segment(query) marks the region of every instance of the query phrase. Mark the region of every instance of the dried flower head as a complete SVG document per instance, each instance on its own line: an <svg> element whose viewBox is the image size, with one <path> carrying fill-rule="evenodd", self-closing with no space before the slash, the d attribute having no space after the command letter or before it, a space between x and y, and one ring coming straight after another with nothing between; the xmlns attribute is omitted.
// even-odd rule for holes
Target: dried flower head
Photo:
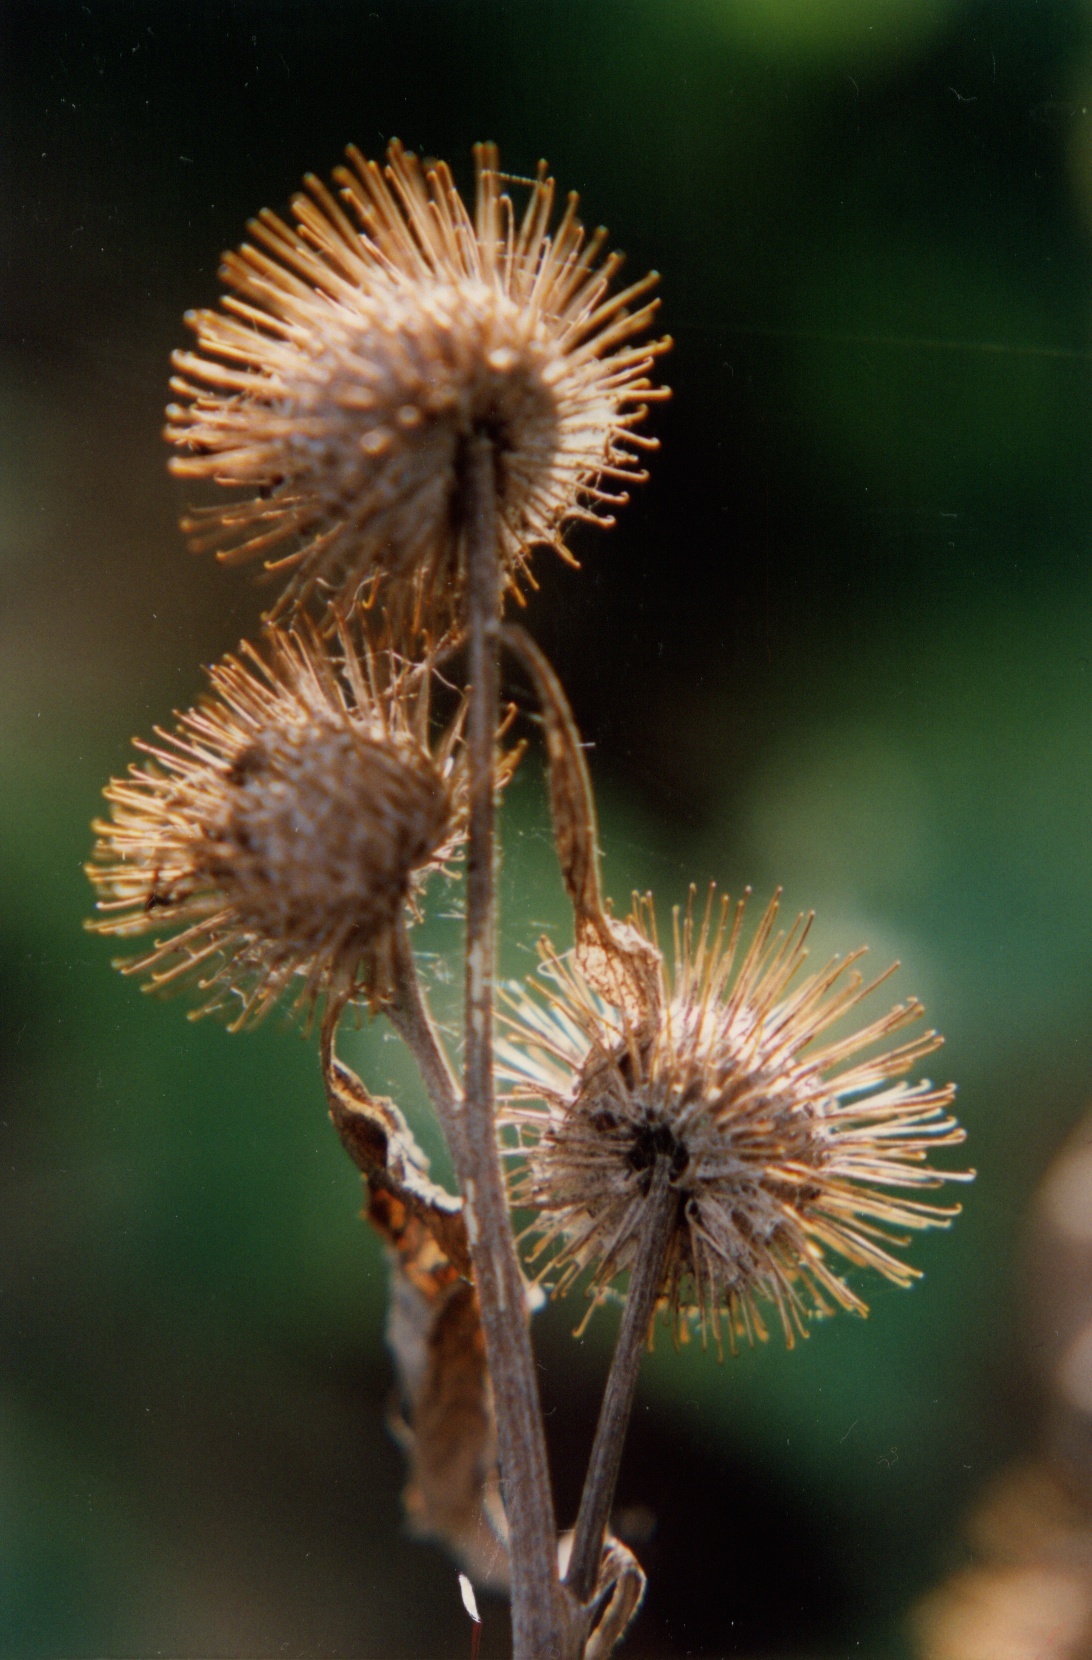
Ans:
<svg viewBox="0 0 1092 1660"><path fill-rule="evenodd" d="M512 1200L535 1211L533 1256L560 1292L590 1268L592 1309L618 1275L632 1266L657 1159L667 1160L677 1208L661 1293L683 1330L691 1315L720 1342L724 1316L730 1342L767 1336L760 1303L773 1303L789 1345L810 1317L838 1306L864 1314L865 1305L830 1259L874 1269L901 1286L918 1273L892 1252L908 1242L901 1230L945 1226L957 1212L896 1194L935 1188L953 1176L928 1165L931 1149L961 1143L965 1134L947 1111L954 1088L896 1082L942 1041L933 1031L887 1049L876 1047L919 1018L923 1007L912 999L849 1036L820 1038L887 977L866 986L855 967L860 951L798 981L810 920L776 933L777 898L770 904L748 948L740 953L744 902L731 910L724 899L714 920L711 894L701 927L676 917L674 973L668 977L662 958L658 1017L644 1026L607 1005L572 961L544 952L548 989L515 992L503 1059L511 1090L504 1116L518 1128L520 1147ZM633 918L646 940L656 944L651 903L644 903Z"/></svg>
<svg viewBox="0 0 1092 1660"><path fill-rule="evenodd" d="M463 833L466 797L457 718L435 746L429 743L429 667L406 667L388 652L358 651L343 629L336 661L312 629L271 632L265 657L248 644L210 670L211 695L179 717L173 733L158 729L156 742L136 744L151 759L107 787L112 817L94 825L99 837L88 873L99 894L94 930L123 937L164 930L145 954L119 963L125 973L147 974L147 990L195 980L206 999L196 1013L234 1007L233 1029L260 1018L290 986L306 1011L322 996L334 1007L358 995L377 1001L385 994L397 930L423 879L457 852Z"/></svg>
<svg viewBox="0 0 1092 1660"><path fill-rule="evenodd" d="M602 257L605 231L585 239L573 195L551 233L555 186L541 165L520 221L503 186L494 145L476 147L477 194L472 218L444 163L426 169L394 142L385 171L352 148L334 176L344 206L312 175L293 202L294 228L267 210L248 226L254 242L224 257L220 277L233 291L218 310L188 314L200 352L175 354L173 389L186 401L169 406L166 436L183 451L171 462L175 473L248 491L234 502L196 511L183 523L197 549L218 547L224 561L266 556L269 569L292 574L282 605L304 602L315 589L349 602L383 575L410 589L433 622L457 599L463 563L460 479L468 438L484 430L494 441L501 553L508 582L517 592L531 546L548 543L564 554L562 527L573 518L609 523L602 509L627 498L619 487L644 477L633 452L653 442L634 433L655 396L647 371L669 342L632 343L648 327L658 302L647 299L655 274L612 296L608 292L621 256Z"/></svg>

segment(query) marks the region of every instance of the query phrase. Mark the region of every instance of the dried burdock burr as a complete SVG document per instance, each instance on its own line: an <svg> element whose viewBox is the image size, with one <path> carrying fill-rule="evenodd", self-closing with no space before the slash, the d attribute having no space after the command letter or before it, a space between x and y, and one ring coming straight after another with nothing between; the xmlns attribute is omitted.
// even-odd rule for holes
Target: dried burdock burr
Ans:
<svg viewBox="0 0 1092 1660"><path fill-rule="evenodd" d="M902 1286L917 1275L896 1253L912 1230L946 1225L958 1211L911 1196L972 1175L929 1165L931 1151L963 1142L963 1132L948 1111L955 1089L901 1081L941 1040L933 1031L894 1046L889 1041L924 1012L915 998L857 1030L834 1032L889 975L865 985L854 954L802 979L810 918L777 933L778 899L769 904L749 945L743 947L744 904L715 903L712 887L701 922L695 926L693 890L683 918L675 912L673 968L659 947L651 898L636 902L630 921L618 923L601 891L596 811L584 753L564 692L541 651L522 629L507 627L503 638L530 678L543 716L556 847L574 914L575 948L562 959L543 941L544 977L510 990L506 1039L499 1051L508 1093L500 1119L513 1169L512 1202L531 1211L529 1260L556 1292L586 1276L592 1311L625 1280L623 1311L572 1541L565 1586L586 1606L595 1586L641 1356L657 1306L668 1309L680 1339L694 1322L718 1344L767 1336L763 1305L773 1305L789 1346L813 1316L840 1307L867 1312L844 1266L873 1268Z"/></svg>
<svg viewBox="0 0 1092 1660"><path fill-rule="evenodd" d="M635 432L657 392L647 372L668 341L636 343L654 317L653 274L612 295L620 255L603 255L605 232L586 238L571 195L557 225L550 227L556 187L541 165L517 219L493 145L476 147L477 195L471 212L442 162L425 167L394 142L384 170L352 148L334 178L340 200L312 175L293 202L294 226L266 210L250 223L251 241L224 258L220 277L231 290L219 310L189 314L199 350L178 353L166 436L179 448L171 466L179 476L238 487L235 499L193 511L183 523L195 548L216 547L225 561L261 558L289 579L276 610L302 602L317 590L344 605L386 577L388 606L409 590L435 626L455 614L466 579L464 468L469 440L487 433L495 459L496 533L506 584L518 590L533 546L548 543L564 555L563 529L574 518L605 522L628 485L644 476L636 456L653 442Z"/></svg>
<svg viewBox="0 0 1092 1660"><path fill-rule="evenodd" d="M563 533L571 519L606 523L629 483L644 477L640 455L655 442L638 432L656 390L649 370L670 342L646 340L655 311L654 274L612 293L621 256L605 253L605 231L586 237L572 196L552 227L555 187L542 165L530 181L503 178L494 146L478 146L476 199L470 211L443 163L425 167L394 143L384 170L352 149L334 179L340 198L312 176L293 204L294 226L265 211L251 225L251 242L225 258L221 274L230 291L219 310L191 315L198 351L178 355L167 429L176 473L231 493L184 521L193 544L232 562L260 558L285 580L274 617L315 601L327 628L363 600L380 609L391 636L407 647L423 629L437 649L465 636L467 680L465 1042L462 1090L454 1093L427 1017L412 989L412 964L402 952L390 1015L418 1053L449 1137L463 1190L486 1348L495 1387L500 1458L509 1492L514 1646L519 1655L576 1649L573 1602L559 1588L547 1459L524 1297L495 1140L492 989L495 948L493 823L497 783L499 621L505 597L530 579L530 550L545 543L567 557ZM518 215L504 184L525 186L526 203Z"/></svg>
<svg viewBox="0 0 1092 1660"><path fill-rule="evenodd" d="M544 985L514 992L504 1059L512 1092L503 1117L519 1129L523 1154L512 1196L535 1213L533 1260L559 1293L589 1271L592 1305L637 1262L656 1166L663 1163L670 1229L657 1296L682 1329L692 1320L718 1343L767 1337L764 1307L771 1307L790 1347L812 1316L867 1307L839 1264L872 1269L904 1287L919 1273L897 1254L905 1231L946 1226L959 1211L912 1196L968 1176L929 1164L930 1152L961 1143L965 1134L948 1112L955 1087L902 1081L942 1041L934 1031L892 1045L890 1039L920 1020L923 1010L916 998L843 1035L828 1035L889 977L866 985L853 954L801 979L810 918L777 932L778 901L769 904L748 946L743 946L744 903L715 902L711 893L699 926L691 904L676 925L673 972L664 963L661 1012L654 1030L642 1032L603 1000L574 965L546 951ZM634 920L651 945L656 939L651 902L644 901Z"/></svg>
<svg viewBox="0 0 1092 1660"><path fill-rule="evenodd" d="M357 647L343 628L336 657L310 628L270 632L264 654L247 644L210 670L211 694L150 743L136 743L148 760L105 790L112 816L95 824L99 839L87 871L99 895L94 930L119 937L155 935L151 948L119 963L125 973L145 975L148 990L195 983L201 999L195 1014L226 1009L234 1028L258 1020L286 993L305 1012L321 999L338 1008L353 997L377 1004L388 995L395 939L424 880L459 852L465 833L465 771L460 744L461 713L435 743L429 734L429 665L405 665L387 652Z"/></svg>
<svg viewBox="0 0 1092 1660"><path fill-rule="evenodd" d="M679 921L671 969L658 945L650 902L621 923L601 893L594 798L578 734L556 675L527 634L501 624L505 603L533 581L533 548L564 546L572 520L603 522L639 478L655 360L670 341L649 339L655 274L612 292L621 258L581 228L572 196L554 221L555 187L542 165L529 181L502 176L495 146L478 146L475 203L464 203L445 164L423 164L393 143L383 168L351 149L331 188L308 176L289 223L264 211L220 270L228 291L219 309L189 314L197 350L177 354L167 430L175 473L219 493L183 521L193 545L232 563L258 560L283 581L261 649L245 645L210 671L210 695L141 749L146 759L110 787L89 874L98 892L97 931L146 944L121 966L154 989L196 986L199 1013L226 1009L237 1028L284 1002L310 1019L321 1003L321 1062L333 1123L368 1185L368 1212L390 1249L403 1318L397 1350L405 1397L413 1515L478 1575L510 1581L514 1660L605 1660L641 1601L643 1571L605 1531L641 1352L658 1305L718 1343L765 1335L771 1305L790 1344L814 1313L865 1307L848 1269L872 1268L903 1285L916 1273L898 1254L911 1230L943 1225L956 1213L919 1197L950 1178L928 1156L963 1139L948 1111L953 1090L903 1081L938 1038L891 1042L922 1013L913 1000L845 1037L831 1031L868 993L852 958L803 978L805 923L778 935L773 904L744 948L742 906ZM546 980L514 994L504 1049L517 1202L534 1210L535 1259L559 1291L587 1273L594 1306L625 1282L625 1307L563 1583L524 1277L512 1229L495 1112L495 808L516 757L499 742L500 652L506 642L532 681L543 720L557 852L575 923L571 956L545 951ZM339 1019L352 1001L382 1009L415 1058L456 1165L460 1196L437 1189L396 1105L372 1094L335 1053ZM456 857L465 862L463 1069L457 1077L417 974L409 933L424 883ZM439 665L463 664L463 699L443 732L429 710ZM518 213L506 186L527 192Z"/></svg>
<svg viewBox="0 0 1092 1660"><path fill-rule="evenodd" d="M582 1602L595 1584L643 1347L657 1306L667 1306L679 1336L693 1319L718 1342L767 1336L762 1305L772 1304L789 1345L811 1317L839 1307L867 1312L838 1262L874 1269L902 1286L917 1275L896 1253L910 1230L948 1225L959 1207L940 1207L910 1196L971 1174L938 1170L927 1161L933 1149L961 1143L963 1132L947 1111L955 1090L900 1081L940 1043L935 1033L883 1047L923 1012L915 999L843 1037L829 1034L878 985L865 986L851 956L799 981L809 923L776 933L777 901L770 903L748 948L740 951L744 905L713 907L713 895L697 928L691 905L676 929L673 973L660 955L660 986L648 1011L611 1007L578 964L546 952L546 989L515 991L503 1058L512 1092L503 1116L520 1134L521 1168L512 1185L513 1201L534 1211L532 1260L545 1257L543 1276L562 1291L587 1272L592 1309L627 1275L624 1308L578 1514L566 1583ZM650 900L636 909L631 928L659 952Z"/></svg>

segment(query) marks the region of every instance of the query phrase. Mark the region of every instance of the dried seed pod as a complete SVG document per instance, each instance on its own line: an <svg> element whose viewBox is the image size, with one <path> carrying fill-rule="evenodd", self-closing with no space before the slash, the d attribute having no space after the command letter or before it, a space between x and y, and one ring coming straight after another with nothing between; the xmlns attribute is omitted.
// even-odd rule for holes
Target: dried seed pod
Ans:
<svg viewBox="0 0 1092 1660"><path fill-rule="evenodd" d="M99 895L93 930L117 936L160 934L148 952L118 963L125 973L147 975L147 990L195 980L205 999L196 1013L231 1007L233 1029L258 1019L289 989L306 1012L322 997L335 1007L364 996L374 1005L386 995L394 940L423 880L457 854L464 833L465 793L458 717L438 743L429 743L429 666L406 667L388 652L358 651L344 629L336 659L313 630L270 631L265 656L246 644L210 671L211 694L151 744L136 744L151 759L106 789L112 817L94 825L99 837L88 873Z"/></svg>
<svg viewBox="0 0 1092 1660"><path fill-rule="evenodd" d="M197 549L216 547L225 561L266 557L270 569L291 574L278 611L306 600L316 589L345 606L381 577L438 630L456 613L463 570L461 476L468 439L484 431L494 440L500 549L509 586L517 590L533 545L546 543L563 553L562 528L572 518L611 522L604 512L643 474L633 451L652 444L634 433L655 396L648 368L669 343L633 344L648 327L658 303L647 298L654 274L612 296L608 291L621 256L602 257L604 231L585 239L572 195L555 229L549 227L556 187L541 166L518 222L491 145L476 148L477 197L472 218L444 163L424 168L395 142L384 171L353 148L335 178L344 206L312 175L293 203L294 228L266 210L249 227L254 242L225 257L220 276L233 291L218 310L188 314L200 350L177 353L166 437L181 450L171 463L176 474L241 488L238 500L193 512L183 524Z"/></svg>
<svg viewBox="0 0 1092 1660"><path fill-rule="evenodd" d="M808 921L775 934L778 902L771 902L748 949L740 952L744 902L713 917L712 894L700 928L689 909L676 929L674 974L669 975L660 956L661 990L654 1024L607 1004L576 963L544 951L548 988L515 991L502 1060L511 1091L503 1117L520 1133L512 1202L534 1210L532 1260L544 1261L542 1273L561 1292L589 1269L592 1309L635 1258L655 1164L667 1158L676 1207L660 1300L670 1307L683 1332L691 1315L721 1343L723 1320L730 1342L767 1336L760 1303L773 1303L789 1345L814 1314L867 1308L829 1258L873 1269L904 1286L918 1273L893 1252L907 1242L900 1230L945 1226L958 1211L891 1194L893 1190L920 1191L971 1175L935 1170L927 1161L931 1149L959 1144L965 1134L948 1112L955 1088L896 1082L942 1041L933 1032L860 1059L923 1014L914 998L846 1038L816 1041L873 990L854 967L860 951L792 985L803 965ZM651 904L646 902L632 919L646 940L656 943Z"/></svg>

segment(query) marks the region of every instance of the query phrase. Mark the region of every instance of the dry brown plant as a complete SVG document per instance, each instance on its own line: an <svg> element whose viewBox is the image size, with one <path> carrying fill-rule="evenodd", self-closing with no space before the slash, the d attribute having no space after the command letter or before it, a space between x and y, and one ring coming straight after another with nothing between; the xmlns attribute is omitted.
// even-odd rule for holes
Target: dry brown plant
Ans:
<svg viewBox="0 0 1092 1660"><path fill-rule="evenodd" d="M636 456L654 442L635 433L657 392L647 373L668 342L634 343L653 319L655 273L612 295L620 255L604 255L605 231L586 238L571 195L559 223L551 226L556 186L541 165L517 220L493 146L479 146L474 211L467 209L444 163L428 169L394 143L385 171L352 147L334 177L338 199L313 175L293 202L294 227L267 210L250 223L251 242L224 257L220 277L232 289L219 310L188 314L200 351L175 354L177 404L169 407L167 436L180 452L171 463L176 474L253 492L191 513L183 524L195 549L215 547L226 562L264 558L272 571L289 576L276 610L307 600L316 589L343 605L367 593L377 577L415 592L415 610L442 627L456 612L467 578L464 451L474 433L488 433L496 463L496 534L507 585L517 592L534 545L550 545L566 558L564 525L577 518L606 524L628 485L646 476Z"/></svg>
<svg viewBox="0 0 1092 1660"><path fill-rule="evenodd" d="M674 970L661 960L660 1019L648 1037L600 997L576 966L543 945L543 981L514 991L501 1060L512 1090L502 1121L516 1127L519 1172L512 1184L513 1204L536 1213L529 1260L559 1293L584 1280L594 1308L640 1257L657 1165L663 1163L670 1227L657 1295L682 1333L692 1321L718 1345L767 1338L763 1304L772 1306L787 1345L807 1334L809 1320L843 1308L863 1315L867 1305L830 1261L832 1256L906 1286L919 1272L894 1253L909 1231L948 1225L959 1210L903 1196L967 1177L928 1164L932 1150L962 1143L965 1134L947 1112L955 1087L899 1081L942 1041L934 1031L887 1048L888 1039L922 1018L916 998L840 1038L828 1035L889 977L866 984L851 955L801 979L811 917L778 931L778 900L772 900L744 948L744 902L716 901L712 889L699 922L692 902L675 917ZM652 904L639 901L632 924L658 950Z"/></svg>
<svg viewBox="0 0 1092 1660"><path fill-rule="evenodd" d="M120 966L154 990L196 984L200 1012L228 1008L238 1028L282 1002L320 1020L321 1064L332 1123L365 1181L366 1213L388 1250L410 1525L443 1542L476 1582L509 1585L515 1660L606 1660L641 1604L645 1575L607 1525L639 1364L658 1305L720 1338L765 1337L762 1305L773 1304L789 1342L817 1313L865 1306L839 1261L908 1284L904 1231L947 1224L954 1212L909 1196L956 1176L928 1164L929 1152L963 1139L948 1110L953 1090L901 1081L939 1042L934 1033L890 1045L922 1012L913 1000L845 1037L830 1031L866 994L853 958L802 978L807 924L777 934L775 903L744 950L741 907L677 921L673 970L665 966L649 902L619 922L602 892L595 803L581 741L557 676L529 635L502 622L505 602L533 581L531 551L544 543L570 561L563 534L573 519L607 523L656 441L637 431L660 390L649 374L669 340L648 341L655 274L612 292L621 257L581 228L571 196L554 222L555 187L543 164L529 181L502 175L495 146L478 146L474 208L465 205L445 164L425 165L393 143L384 168L351 150L332 191L309 175L290 224L264 211L220 272L230 291L219 309L188 315L199 350L177 355L167 430L174 472L225 493L183 521L192 542L229 562L261 559L281 583L264 639L212 669L210 696L141 748L147 760L111 786L91 865L101 932L153 942ZM497 1132L494 1035L496 800L519 755L504 743L499 664L506 647L530 682L544 733L557 856L574 918L571 954L544 948L545 982L514 992L503 1056L511 1091ZM538 1248L558 1289L587 1274L593 1303L617 1294L625 1305L575 1529L558 1540L530 1327L534 1294L519 1265L511 1201L533 1207ZM336 1053L339 1020L355 1004L384 1015L412 1053L450 1148L460 1193L438 1188L397 1104L374 1095ZM427 900L427 880L459 859L465 900L463 1051L457 1074L416 969L410 927ZM454 716L440 728L432 710L440 676L463 679ZM522 1168L510 1196L501 1161L515 1125Z"/></svg>
<svg viewBox="0 0 1092 1660"><path fill-rule="evenodd" d="M148 760L106 789L112 816L95 824L99 839L87 871L99 895L95 930L115 937L156 936L150 949L118 963L124 973L144 975L150 990L195 983L202 1000L195 1014L227 1009L233 1029L257 1021L286 993L306 1012L321 998L338 1007L359 996L374 1006L389 994L394 937L413 913L427 875L445 869L462 849L466 834L467 794L461 711L436 742L429 731L431 669L355 643L342 627L337 656L306 625L289 633L270 629L264 653L247 644L209 671L211 694L178 717L174 730L157 729L155 742L135 741Z"/></svg>

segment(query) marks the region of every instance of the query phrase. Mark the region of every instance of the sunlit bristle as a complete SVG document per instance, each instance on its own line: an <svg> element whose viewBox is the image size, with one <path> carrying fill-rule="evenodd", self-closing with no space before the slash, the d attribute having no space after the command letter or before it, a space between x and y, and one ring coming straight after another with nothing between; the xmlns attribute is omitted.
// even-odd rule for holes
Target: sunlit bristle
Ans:
<svg viewBox="0 0 1092 1660"><path fill-rule="evenodd" d="M195 985L203 999L197 1012L228 1011L234 1027L258 1021L284 994L307 1015L321 998L336 1006L360 997L375 1005L385 997L398 930L415 915L422 882L460 854L465 837L466 793L461 711L436 742L429 736L429 664L407 665L391 652L357 644L342 626L336 652L309 626L286 632L270 629L264 653L247 644L210 670L211 693L150 742L136 744L147 759L105 789L111 816L95 825L99 837L88 872L99 898L93 929L119 938L153 934L151 948L117 966L144 977L149 990ZM501 755L500 783L509 775L514 757Z"/></svg>
<svg viewBox="0 0 1092 1660"><path fill-rule="evenodd" d="M596 1300L634 1263L653 1158L670 1156L677 1215L661 1296L675 1324L692 1317L719 1347L766 1336L759 1305L772 1306L790 1347L812 1317L841 1308L864 1314L867 1306L836 1263L875 1270L897 1285L909 1285L918 1273L897 1254L910 1231L946 1226L958 1210L912 1196L970 1175L936 1169L927 1159L934 1149L961 1144L965 1134L949 1112L955 1087L900 1081L941 1042L934 1032L892 1047L889 1039L924 1012L916 999L842 1037L828 1034L889 977L863 984L856 952L802 978L810 916L779 932L776 896L741 952L742 906L709 900L698 910L694 894L673 920L674 968L661 964L660 1017L645 1042L635 1047L630 1023L592 988L573 961L544 951L543 980L512 992L500 1064L508 1089L503 1118L522 1155L511 1161L513 1201L536 1212L531 1233L556 1292L586 1273ZM643 902L630 919L648 941L656 941L652 906Z"/></svg>
<svg viewBox="0 0 1092 1660"><path fill-rule="evenodd" d="M518 594L536 544L564 552L563 527L575 519L610 525L610 512L645 475L634 429L663 390L651 385L650 369L669 341L641 342L655 316L654 273L611 295L617 255L602 257L603 236L585 240L572 199L551 236L555 184L542 168L530 182L523 216L516 215L493 145L476 148L476 201L471 215L444 163L428 169L394 142L383 170L353 148L334 178L338 197L311 174L292 203L293 225L266 210L249 224L250 241L224 257L220 276L231 290L219 309L186 314L198 350L176 354L166 435L177 451L171 466L182 477L236 488L235 499L192 511L183 522L193 546L233 563L257 559L289 580L274 615L315 597L343 609L381 580L390 607L441 632L459 618L464 555L459 493L466 441L486 432L493 443L500 549L508 587Z"/></svg>

